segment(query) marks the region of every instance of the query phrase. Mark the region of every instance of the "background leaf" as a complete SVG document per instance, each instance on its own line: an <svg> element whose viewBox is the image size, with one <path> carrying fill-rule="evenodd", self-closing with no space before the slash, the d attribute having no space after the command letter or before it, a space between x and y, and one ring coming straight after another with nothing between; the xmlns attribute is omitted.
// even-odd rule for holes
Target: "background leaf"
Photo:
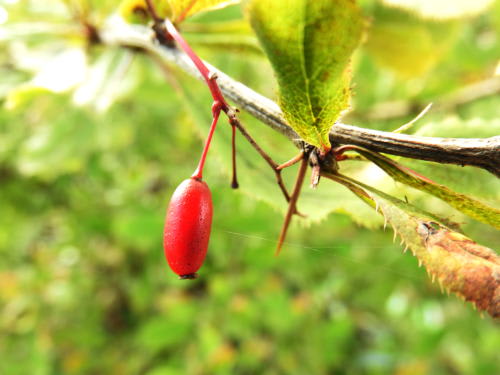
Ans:
<svg viewBox="0 0 500 375"><path fill-rule="evenodd" d="M251 23L265 51L273 66L279 85L279 103L288 122L305 141L324 150L329 148L328 131L341 114L348 106L350 95L350 81L351 73L348 65L352 54L360 41L363 27L363 20L359 10L353 1L347 0L335 1L313 1L301 0L285 1L281 0L272 2L257 0L253 0L248 3L247 10Z"/></svg>

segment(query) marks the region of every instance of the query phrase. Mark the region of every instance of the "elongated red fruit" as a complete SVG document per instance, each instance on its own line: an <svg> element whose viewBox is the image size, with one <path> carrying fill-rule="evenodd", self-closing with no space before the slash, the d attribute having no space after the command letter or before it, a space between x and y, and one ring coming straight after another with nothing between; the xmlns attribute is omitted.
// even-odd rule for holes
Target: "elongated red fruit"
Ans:
<svg viewBox="0 0 500 375"><path fill-rule="evenodd" d="M211 193L206 183L193 177L182 182L175 191L171 199L167 210L164 231L164 252L170 268L183 279L192 279L197 277L196 273L203 263L208 248L213 212Z"/></svg>

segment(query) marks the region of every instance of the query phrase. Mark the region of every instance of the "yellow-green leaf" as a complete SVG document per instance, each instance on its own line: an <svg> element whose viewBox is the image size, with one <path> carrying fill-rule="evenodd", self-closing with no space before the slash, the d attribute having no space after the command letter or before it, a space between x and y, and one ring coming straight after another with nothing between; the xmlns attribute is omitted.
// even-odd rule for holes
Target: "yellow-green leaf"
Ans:
<svg viewBox="0 0 500 375"><path fill-rule="evenodd" d="M437 183L400 164L389 158L358 146L352 146L355 150L381 168L396 181L428 193L446 202L451 206L465 214L477 220L490 225L500 230L500 210L496 208L489 206L478 200L463 194L454 191L443 185Z"/></svg>
<svg viewBox="0 0 500 375"><path fill-rule="evenodd" d="M287 120L297 133L307 142L324 150L329 149L330 145L328 135L330 128L348 106L350 95L350 87L351 73L349 67L351 55L360 42L364 23L360 11L353 0L328 1L324 0L250 0L247 9L250 21L274 69L279 86L279 102Z"/></svg>
<svg viewBox="0 0 500 375"><path fill-rule="evenodd" d="M222 8L239 2L239 0L165 0L169 5L172 12L173 20L180 21L195 14L200 12Z"/></svg>

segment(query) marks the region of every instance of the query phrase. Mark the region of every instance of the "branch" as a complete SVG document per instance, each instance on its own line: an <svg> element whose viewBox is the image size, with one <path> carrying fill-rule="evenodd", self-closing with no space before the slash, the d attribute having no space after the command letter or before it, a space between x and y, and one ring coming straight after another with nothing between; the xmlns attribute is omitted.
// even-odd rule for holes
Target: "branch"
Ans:
<svg viewBox="0 0 500 375"><path fill-rule="evenodd" d="M416 159L444 163L473 166L485 169L500 178L500 136L482 139L466 138L446 138L420 137L368 129L337 123L331 128L330 137L332 144L352 144L360 146L379 152ZM195 66L181 50L162 46L154 42L153 32L145 26L129 25L117 17L109 20L107 24L100 30L101 43L140 49L157 57L160 61L173 63L190 75L202 79ZM240 107L270 127L288 138L299 147L301 141L296 132L287 124L279 107L275 102L259 94L210 65L205 63L210 70L217 74L219 86L226 97L237 103Z"/></svg>
<svg viewBox="0 0 500 375"><path fill-rule="evenodd" d="M481 81L475 82L460 88L434 101L432 109L433 113L453 110L458 107L486 97L498 95L500 92L500 76L494 76ZM384 102L378 103L363 113L355 113L363 118L371 120L387 120L399 118L418 113L427 103L416 101L398 100Z"/></svg>

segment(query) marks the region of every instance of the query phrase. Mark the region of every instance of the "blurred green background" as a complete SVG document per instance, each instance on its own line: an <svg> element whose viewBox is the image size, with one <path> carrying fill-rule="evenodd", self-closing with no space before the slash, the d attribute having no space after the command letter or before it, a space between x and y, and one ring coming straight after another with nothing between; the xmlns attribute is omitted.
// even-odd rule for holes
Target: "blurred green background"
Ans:
<svg viewBox="0 0 500 375"><path fill-rule="evenodd" d="M294 221L281 256L273 256L285 205L274 182L274 174L242 138L238 138L241 190L229 189L229 127L222 120L204 174L214 196L214 221L207 260L196 281L179 281L168 268L161 249L165 207L175 187L194 171L210 119L210 100L203 85L169 65L162 70L149 57L109 46L88 46L74 12L88 7L90 19L100 27L117 6L115 1L4 1L0 1L0 286L0 375L84 374L136 374L159 375L196 374L482 374L500 374L498 325L455 297L439 291L410 253L403 253L398 241L393 244L391 231L380 229L381 220L341 187L324 180L316 193L306 189L299 207L309 218ZM355 98L346 122L391 131L416 114L383 120L370 115L375 105L395 101L408 104L436 102L464 86L496 75L500 54L500 6L498 1L477 16L463 15L439 21L381 5L380 1L360 1L371 23L366 42L354 58ZM230 75L272 98L276 90L269 66L241 17L240 6L196 16L185 24L186 35L200 55ZM490 136L500 134L498 94L446 111L432 111L410 131L416 134L443 136ZM345 169L370 183L462 223L467 234L479 242L494 248L500 241L498 232L465 218L441 202L391 182L369 167L354 162ZM500 189L499 181L482 170L403 161L432 178L498 206ZM278 162L286 160L296 152L289 142L242 113L247 128ZM285 171L288 184L296 171Z"/></svg>

